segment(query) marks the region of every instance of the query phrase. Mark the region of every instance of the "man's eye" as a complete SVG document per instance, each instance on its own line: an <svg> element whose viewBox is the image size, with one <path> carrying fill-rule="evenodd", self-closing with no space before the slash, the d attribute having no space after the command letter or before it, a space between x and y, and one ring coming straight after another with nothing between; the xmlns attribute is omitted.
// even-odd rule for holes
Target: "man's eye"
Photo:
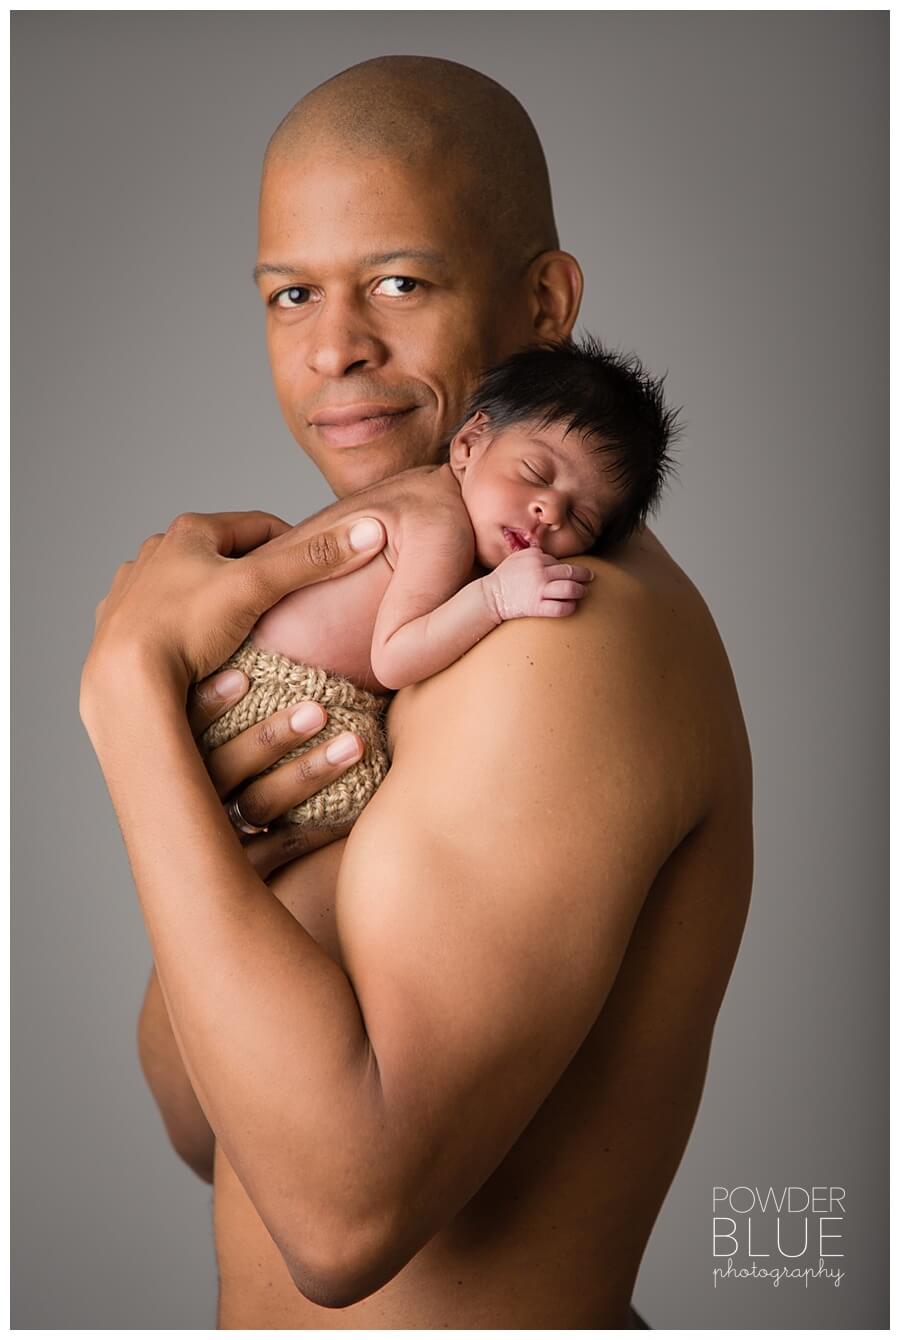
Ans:
<svg viewBox="0 0 900 1340"><path fill-rule="evenodd" d="M384 296L406 296L412 293L419 286L420 281L405 276L389 276L380 280L374 291L377 295L380 291ZM392 286L386 290L385 286Z"/></svg>
<svg viewBox="0 0 900 1340"><path fill-rule="evenodd" d="M272 304L281 308L291 309L307 304L312 293L309 288L302 286L292 286L276 293L270 300Z"/></svg>

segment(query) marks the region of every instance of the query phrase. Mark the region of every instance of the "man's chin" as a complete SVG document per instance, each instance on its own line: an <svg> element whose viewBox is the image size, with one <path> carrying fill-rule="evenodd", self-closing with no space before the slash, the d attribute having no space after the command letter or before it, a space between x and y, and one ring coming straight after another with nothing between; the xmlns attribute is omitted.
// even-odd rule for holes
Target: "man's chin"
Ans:
<svg viewBox="0 0 900 1340"><path fill-rule="evenodd" d="M333 448L319 440L312 442L300 440L300 445L323 475L334 493L339 497L364 489L411 468L438 463L441 458L440 444L420 441L421 433L412 438L395 431L365 445Z"/></svg>

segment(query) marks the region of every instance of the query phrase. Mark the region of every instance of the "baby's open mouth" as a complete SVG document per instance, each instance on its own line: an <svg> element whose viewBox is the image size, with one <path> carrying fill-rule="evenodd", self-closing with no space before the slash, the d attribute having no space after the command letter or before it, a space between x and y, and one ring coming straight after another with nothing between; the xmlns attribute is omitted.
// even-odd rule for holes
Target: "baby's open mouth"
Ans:
<svg viewBox="0 0 900 1340"><path fill-rule="evenodd" d="M504 527L503 530L504 537L511 551L514 552L532 547L535 542L530 539L527 533L518 529L508 528Z"/></svg>

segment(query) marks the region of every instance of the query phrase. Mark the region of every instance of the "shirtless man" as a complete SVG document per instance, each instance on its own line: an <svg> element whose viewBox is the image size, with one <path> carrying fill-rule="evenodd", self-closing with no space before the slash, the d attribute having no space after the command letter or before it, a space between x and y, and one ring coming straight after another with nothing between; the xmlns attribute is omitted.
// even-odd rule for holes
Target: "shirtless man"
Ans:
<svg viewBox="0 0 900 1340"><path fill-rule="evenodd" d="M643 1250L696 1118L714 1024L746 920L752 867L751 772L746 732L726 656L702 598L647 529L590 566L596 575L573 620L505 623L447 670L396 695L389 716L392 770L346 842L278 829L240 844L221 802L239 793L243 815L262 826L347 767L312 749L303 768L257 774L298 744L290 707L201 760L191 739L242 693L188 688L211 673L286 591L365 562L347 543L353 517L324 536L253 513L181 517L119 570L97 616L80 702L124 835L155 960L141 1021L141 1060L177 1151L213 1185L221 1328L611 1328L631 1325L630 1298ZM579 266L558 248L545 165L532 125L512 96L473 70L423 58L384 58L349 70L306 97L277 131L263 173L257 278L268 313L268 344L279 402L291 430L339 495L435 458L481 369L517 348L570 334L582 296Z"/></svg>

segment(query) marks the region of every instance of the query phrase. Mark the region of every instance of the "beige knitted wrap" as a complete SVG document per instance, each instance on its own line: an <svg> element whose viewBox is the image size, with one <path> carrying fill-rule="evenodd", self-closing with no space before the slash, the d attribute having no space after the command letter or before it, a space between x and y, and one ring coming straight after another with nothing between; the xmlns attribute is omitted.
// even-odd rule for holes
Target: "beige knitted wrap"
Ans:
<svg viewBox="0 0 900 1340"><path fill-rule="evenodd" d="M284 818L300 825L340 824L356 819L385 776L389 766L384 729L384 714L390 696L378 697L323 669L294 661L278 653L256 647L248 638L219 670L235 667L247 674L251 686L245 697L209 726L199 740L202 753L225 742L279 710L307 699L321 703L327 713L326 725L313 738L281 757L265 773L348 729L360 736L366 744L361 760L306 801L288 810Z"/></svg>

